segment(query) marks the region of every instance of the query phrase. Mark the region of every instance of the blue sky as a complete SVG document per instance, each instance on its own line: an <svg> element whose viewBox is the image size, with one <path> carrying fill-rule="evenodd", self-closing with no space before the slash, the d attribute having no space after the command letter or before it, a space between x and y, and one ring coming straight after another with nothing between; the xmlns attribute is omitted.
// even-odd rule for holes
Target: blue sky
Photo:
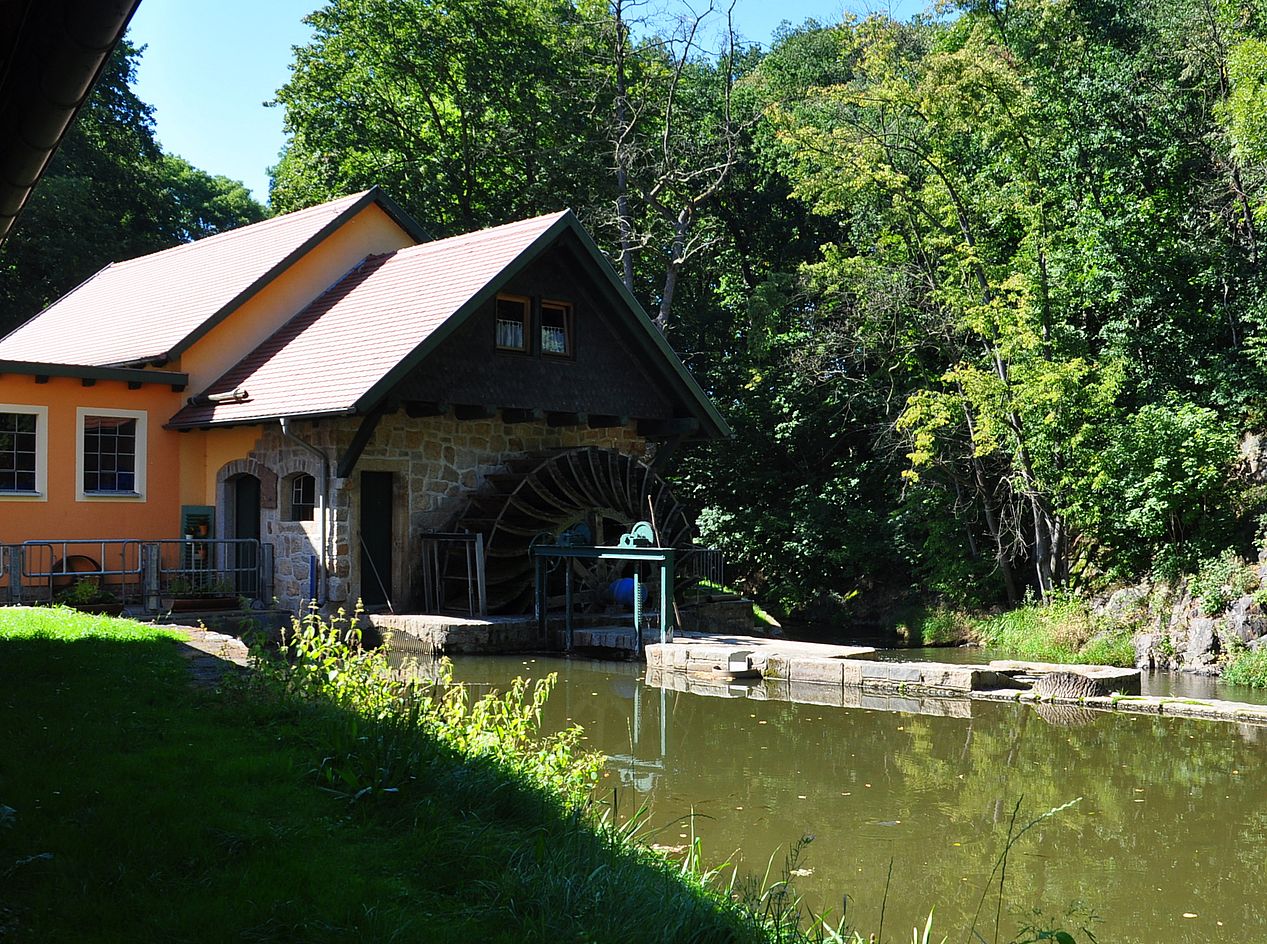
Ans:
<svg viewBox="0 0 1267 944"><path fill-rule="evenodd" d="M301 18L320 5L319 0L142 0L129 31L133 42L147 47L138 71L137 93L155 108L157 135L165 150L179 155L204 170L244 181L259 200L267 200L267 168L275 162L284 140L281 110L262 105L287 79L292 47L307 41L309 33ZM735 23L746 39L765 43L782 20L799 23L810 17L827 22L838 21L844 11L883 10L904 18L925 7L921 0L742 0L736 0Z"/></svg>

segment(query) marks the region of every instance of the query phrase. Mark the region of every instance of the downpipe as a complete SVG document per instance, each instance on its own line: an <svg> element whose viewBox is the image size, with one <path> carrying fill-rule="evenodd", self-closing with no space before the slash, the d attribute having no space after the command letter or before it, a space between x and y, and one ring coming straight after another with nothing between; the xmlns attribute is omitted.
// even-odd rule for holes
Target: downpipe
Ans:
<svg viewBox="0 0 1267 944"><path fill-rule="evenodd" d="M328 600L329 556L329 519L330 497L330 461L324 451L297 436L293 431L288 417L281 417L280 427L283 438L292 442L321 460L322 477L321 488L320 524L321 534L320 556L319 598L316 602L319 607L324 606Z"/></svg>

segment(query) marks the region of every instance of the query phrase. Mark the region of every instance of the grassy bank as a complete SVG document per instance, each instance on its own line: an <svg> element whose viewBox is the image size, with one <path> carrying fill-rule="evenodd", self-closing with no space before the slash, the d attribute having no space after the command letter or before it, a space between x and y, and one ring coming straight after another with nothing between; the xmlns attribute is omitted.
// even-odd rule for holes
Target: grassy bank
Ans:
<svg viewBox="0 0 1267 944"><path fill-rule="evenodd" d="M19 941L635 941L760 941L770 939L770 923L688 872L597 823L574 802L593 761L564 738L533 750L533 691L492 706L416 706L411 730L347 710L344 696L366 681L311 650L310 677L285 675L219 692L193 690L179 642L160 629L67 611L0 611L0 939ZM418 690L419 697L442 697L438 689ZM521 745L517 757L503 752L509 744Z"/></svg>
<svg viewBox="0 0 1267 944"><path fill-rule="evenodd" d="M1013 658L1033 661L1130 666L1134 663L1132 632L1129 627L1110 625L1108 621L1094 615L1085 602L1075 596L1055 597L1050 602L1030 602L1007 612L983 615L942 607L931 609L912 622L912 636L925 645L943 645L966 643L981 645Z"/></svg>

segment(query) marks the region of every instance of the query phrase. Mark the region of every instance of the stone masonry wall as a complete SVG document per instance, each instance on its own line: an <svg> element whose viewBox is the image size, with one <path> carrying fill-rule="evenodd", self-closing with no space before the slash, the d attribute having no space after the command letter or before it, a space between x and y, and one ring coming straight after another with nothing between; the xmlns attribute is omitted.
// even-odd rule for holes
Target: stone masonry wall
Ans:
<svg viewBox="0 0 1267 944"><path fill-rule="evenodd" d="M397 485L393 582L397 609L411 606L421 531L451 527L470 493L479 489L489 475L504 470L508 460L542 449L588 446L607 448L641 458L647 454L647 444L630 428L549 427L543 422L507 425L500 420L460 421L452 417L412 418L401 412L383 417L350 478L332 480L333 500L329 539L334 555L328 586L330 608L352 605L360 595L359 512L359 473L366 470L395 472ZM279 425L265 426L248 458L276 474L278 500L261 511L261 536L275 547L274 593L282 607L297 609L308 595L309 559L319 553L321 533L320 515L310 522L287 522L290 476L302 472L313 475L321 489L321 463L315 456L282 436ZM361 424L359 417L296 422L291 429L298 437L322 450L330 459L331 473Z"/></svg>

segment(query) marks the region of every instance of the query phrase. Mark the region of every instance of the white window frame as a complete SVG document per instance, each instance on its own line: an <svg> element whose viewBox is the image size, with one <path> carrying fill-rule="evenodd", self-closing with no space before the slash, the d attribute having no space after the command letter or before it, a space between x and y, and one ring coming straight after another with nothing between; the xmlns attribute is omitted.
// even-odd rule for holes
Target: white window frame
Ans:
<svg viewBox="0 0 1267 944"><path fill-rule="evenodd" d="M15 413L36 416L36 478L34 491L16 491L0 490L0 502L47 502L48 434L48 407L35 405L0 403L0 413Z"/></svg>
<svg viewBox="0 0 1267 944"><path fill-rule="evenodd" d="M82 502L132 502L145 501L147 485L148 431L148 412L144 411L98 407L78 407L76 414L76 471L76 500ZM84 477L84 447L85 419L90 416L114 418L133 419L137 420L135 443L134 470L134 492L85 492L83 487Z"/></svg>

